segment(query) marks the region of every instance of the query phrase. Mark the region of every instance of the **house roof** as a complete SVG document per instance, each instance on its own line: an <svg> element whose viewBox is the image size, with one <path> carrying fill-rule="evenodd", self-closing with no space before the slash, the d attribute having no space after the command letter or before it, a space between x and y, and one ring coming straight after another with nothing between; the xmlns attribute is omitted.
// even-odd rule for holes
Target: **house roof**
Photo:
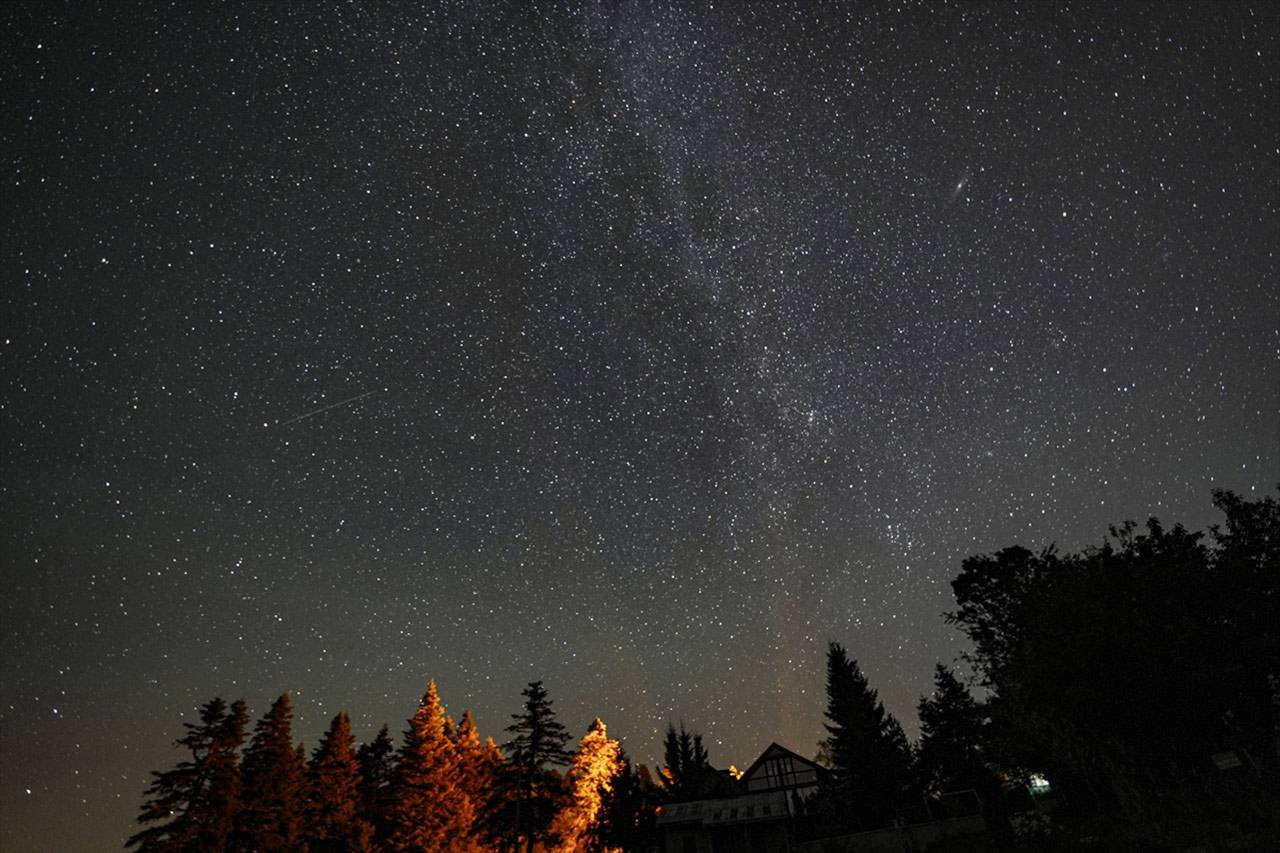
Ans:
<svg viewBox="0 0 1280 853"><path fill-rule="evenodd" d="M781 757L788 757L812 768L820 775L827 773L825 768L810 759L806 758L791 750L773 741L741 776L743 781L749 780L767 759Z"/></svg>

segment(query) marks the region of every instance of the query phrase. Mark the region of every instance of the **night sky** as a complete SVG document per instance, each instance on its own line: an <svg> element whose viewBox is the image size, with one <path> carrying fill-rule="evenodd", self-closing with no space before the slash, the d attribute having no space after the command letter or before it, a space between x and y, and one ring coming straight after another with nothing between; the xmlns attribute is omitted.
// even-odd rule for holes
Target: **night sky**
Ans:
<svg viewBox="0 0 1280 853"><path fill-rule="evenodd" d="M286 689L300 709L295 734L314 746L331 716L347 708L361 740L389 721L397 736L431 677L454 716L471 707L482 733L499 739L527 681L542 678L575 739L599 713L637 761L654 762L668 720L704 732L714 764L746 766L772 739L810 755L821 732L825 643L842 641L913 735L915 701L965 646L942 620L962 558L1014 544L1080 549L1126 518L1213 524L1212 487L1257 497L1280 481L1280 25L1271 5L871 4L187 3L34 3L0 8L4 170L0 358L0 750L0 849L108 850L129 835L150 770L173 766L182 723L212 696L248 698L255 719Z"/></svg>

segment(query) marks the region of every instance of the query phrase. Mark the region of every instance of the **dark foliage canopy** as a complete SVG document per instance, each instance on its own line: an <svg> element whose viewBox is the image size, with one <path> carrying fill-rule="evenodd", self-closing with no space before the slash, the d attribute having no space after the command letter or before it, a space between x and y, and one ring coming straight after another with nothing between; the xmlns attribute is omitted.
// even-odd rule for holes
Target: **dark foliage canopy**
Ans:
<svg viewBox="0 0 1280 853"><path fill-rule="evenodd" d="M1280 673L1280 506L1272 496L1250 501L1220 490L1213 501L1226 517L1225 527L1212 527L1208 538L1177 525L1168 530L1153 517L1142 530L1130 522L1112 529L1103 545L1064 557L1051 548L1036 554L1018 547L966 560L953 586L959 608L948 616L974 643L973 661L993 695L989 707L1000 760L1006 767L1042 770L1078 803L1144 828L1156 839L1174 831L1189 802L1218 801L1236 824L1253 822L1260 791L1274 787L1278 770L1274 737L1280 722L1276 688ZM1231 776L1219 772L1211 757L1231 752L1245 769Z"/></svg>

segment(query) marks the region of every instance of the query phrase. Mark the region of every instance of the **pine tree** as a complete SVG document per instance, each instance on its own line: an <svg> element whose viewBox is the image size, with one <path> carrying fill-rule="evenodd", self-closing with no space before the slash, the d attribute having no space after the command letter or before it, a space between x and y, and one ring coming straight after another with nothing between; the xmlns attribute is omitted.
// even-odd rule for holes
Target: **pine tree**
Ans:
<svg viewBox="0 0 1280 853"><path fill-rule="evenodd" d="M604 798L599 819L599 846L605 850L644 850L661 847L656 828L656 818L665 796L644 763L633 768L625 753L621 752L619 758L623 769L614 779L612 789Z"/></svg>
<svg viewBox="0 0 1280 853"><path fill-rule="evenodd" d="M939 664L935 668L935 688L931 697L921 697L918 706L921 730L917 761L917 770L922 788L930 794L966 789L974 789L985 795L994 776L984 762L985 711L951 670Z"/></svg>
<svg viewBox="0 0 1280 853"><path fill-rule="evenodd" d="M505 729L513 736L503 747L509 757L490 808L490 833L508 834L508 838L523 839L527 852L532 853L537 842L554 843L551 824L559 809L562 793L559 776L551 767L569 764L570 756L565 747L569 735L556 719L542 681L533 681L522 693L526 700L523 712L512 716L514 722Z"/></svg>
<svg viewBox="0 0 1280 853"><path fill-rule="evenodd" d="M357 753L361 776L360 792L361 804L361 817L373 827L373 841L376 848L382 849L390 833L390 807L396 768L395 759L395 746L389 734L388 726L384 724L372 741L361 745Z"/></svg>
<svg viewBox="0 0 1280 853"><path fill-rule="evenodd" d="M482 743L472 715L468 709L453 732L453 741L457 756L457 784L469 799L473 809L473 823L470 835L475 845L480 845L484 830L480 820L483 810L494 794L497 774L503 763L501 754L491 738Z"/></svg>
<svg viewBox="0 0 1280 853"><path fill-rule="evenodd" d="M473 806L465 791L459 786L457 752L450 736L451 727L438 696L435 682L431 681L416 713L410 721L399 756L392 792L389 846L400 851L460 851L473 849L470 835L474 819Z"/></svg>
<svg viewBox="0 0 1280 853"><path fill-rule="evenodd" d="M256 724L252 740L245 753L242 767L243 779L243 804L238 814L235 847L253 852L297 850L302 842L303 817L306 804L305 760L295 747L291 733L293 710L289 693L284 693L276 700L267 714Z"/></svg>
<svg viewBox="0 0 1280 853"><path fill-rule="evenodd" d="M859 826L867 828L892 822L896 807L905 800L910 777L910 756L901 726L884 708L855 661L851 660L842 646L834 642L829 645L827 668L827 744L832 765L832 785L828 786L827 800L844 801L851 808L846 812Z"/></svg>
<svg viewBox="0 0 1280 853"><path fill-rule="evenodd" d="M669 801L674 802L694 800L714 795L718 786L718 775L710 766L708 752L703 745L701 734L687 732L682 721L678 731L670 722L664 741L664 765L661 770L660 779Z"/></svg>
<svg viewBox="0 0 1280 853"><path fill-rule="evenodd" d="M613 795L618 778L626 769L622 760L620 743L608 737L605 724L597 717L580 741L567 777L570 789L569 797L554 821L553 832L559 839L557 850L566 853L578 851L600 851L604 849L601 830L601 820L607 802Z"/></svg>
<svg viewBox="0 0 1280 853"><path fill-rule="evenodd" d="M371 849L372 826L361 816L360 771L358 760L353 749L354 740L347 713L341 712L335 717L310 762L305 834L311 853L347 851L354 853Z"/></svg>
<svg viewBox="0 0 1280 853"><path fill-rule="evenodd" d="M248 717L244 700L236 700L229 710L221 698L215 698L201 708L200 723L183 723L188 733L175 744L190 751L191 758L180 762L173 770L153 773L153 781L146 793L150 799L143 806L137 821L144 824L157 823L138 832L126 841L126 847L138 847L140 851L194 851L211 853L225 849L231 834L240 793L240 777L236 750L243 744Z"/></svg>

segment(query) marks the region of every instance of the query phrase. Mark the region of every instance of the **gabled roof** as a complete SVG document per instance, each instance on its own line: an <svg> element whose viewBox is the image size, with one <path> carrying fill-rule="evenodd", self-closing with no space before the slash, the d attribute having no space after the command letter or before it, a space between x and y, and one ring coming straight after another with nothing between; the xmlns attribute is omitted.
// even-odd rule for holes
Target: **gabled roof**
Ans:
<svg viewBox="0 0 1280 853"><path fill-rule="evenodd" d="M816 763L773 741L742 775L741 779L745 782L750 779L753 775L766 760L771 758L788 757L815 770L818 775L826 774L827 769Z"/></svg>

